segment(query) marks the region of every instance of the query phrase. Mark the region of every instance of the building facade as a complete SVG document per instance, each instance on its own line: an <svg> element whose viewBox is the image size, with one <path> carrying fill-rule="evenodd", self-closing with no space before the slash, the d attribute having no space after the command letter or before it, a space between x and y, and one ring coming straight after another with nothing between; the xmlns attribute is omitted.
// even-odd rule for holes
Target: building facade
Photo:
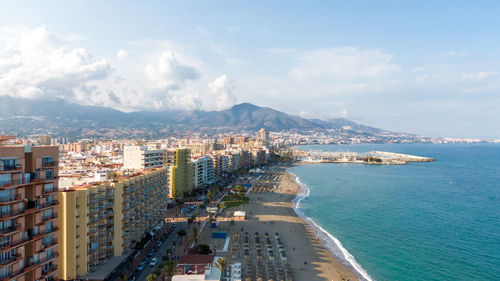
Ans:
<svg viewBox="0 0 500 281"><path fill-rule="evenodd" d="M69 280L81 278L90 272L95 271L108 260L116 256L123 256L131 252L134 248L145 236L147 232L162 224L167 212L167 197L168 175L167 168L154 168L140 172L115 178L111 181L103 182L85 186L79 186L60 192L61 201L60 210L61 240L59 261L60 265L59 278L63 280Z"/></svg>
<svg viewBox="0 0 500 281"><path fill-rule="evenodd" d="M164 150L158 149L151 150L146 146L125 146L124 149L123 165L123 169L134 169L139 170L152 168L159 167L163 167L165 158L164 154Z"/></svg>
<svg viewBox="0 0 500 281"><path fill-rule="evenodd" d="M213 163L212 158L204 156L206 157L201 157L196 159L192 161L193 167L193 185L197 188L214 183L214 174Z"/></svg>
<svg viewBox="0 0 500 281"><path fill-rule="evenodd" d="M26 147L18 146L0 146L0 280L44 280L49 281L57 279L58 271L58 204L58 148L47 146Z"/></svg>
<svg viewBox="0 0 500 281"><path fill-rule="evenodd" d="M193 182L193 166L191 162L191 153L190 149L182 149L176 149L176 162L175 166L171 167L170 183L170 189L169 187L170 194L170 198L177 199L183 198L184 193L192 191L194 187Z"/></svg>

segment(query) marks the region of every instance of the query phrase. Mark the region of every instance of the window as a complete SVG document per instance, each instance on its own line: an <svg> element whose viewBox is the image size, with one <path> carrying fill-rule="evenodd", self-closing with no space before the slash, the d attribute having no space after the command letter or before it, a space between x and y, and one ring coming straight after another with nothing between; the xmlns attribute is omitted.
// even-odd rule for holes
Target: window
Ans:
<svg viewBox="0 0 500 281"><path fill-rule="evenodd" d="M53 164L53 157L51 156L45 156L47 157L42 157L42 166L52 166Z"/></svg>
<svg viewBox="0 0 500 281"><path fill-rule="evenodd" d="M53 212L53 210L51 209L46 209L48 210L44 210L42 213L42 220L46 220L52 218Z"/></svg>
<svg viewBox="0 0 500 281"><path fill-rule="evenodd" d="M45 225L45 229L46 233L48 233L52 232L53 228L52 227L52 220L51 222L47 222Z"/></svg>
<svg viewBox="0 0 500 281"><path fill-rule="evenodd" d="M8 220L0 222L0 231L5 230L6 230L12 227L12 220Z"/></svg>
<svg viewBox="0 0 500 281"><path fill-rule="evenodd" d="M42 245L47 246L52 244L52 236L47 236L43 238L42 241Z"/></svg>
<svg viewBox="0 0 500 281"><path fill-rule="evenodd" d="M49 258L53 257L53 249L51 248L47 250L46 253L46 257Z"/></svg>
<svg viewBox="0 0 500 281"><path fill-rule="evenodd" d="M48 205L52 205L53 203L53 198L52 200L53 196L51 195L50 195L46 197L46 204Z"/></svg>
<svg viewBox="0 0 500 281"><path fill-rule="evenodd" d="M3 167L3 170L6 171L11 170L15 170L18 166L18 159L13 157L8 157L10 158L4 158L0 159L0 167Z"/></svg>
<svg viewBox="0 0 500 281"><path fill-rule="evenodd" d="M53 171L51 170L46 170L46 179L53 179Z"/></svg>
<svg viewBox="0 0 500 281"><path fill-rule="evenodd" d="M10 205L3 205L5 206L0 206L0 218L1 216L10 215L11 207Z"/></svg>
<svg viewBox="0 0 500 281"><path fill-rule="evenodd" d="M0 248L3 248L10 245L10 236L5 236L7 237L0 237Z"/></svg>
<svg viewBox="0 0 500 281"><path fill-rule="evenodd" d="M52 192L53 190L53 184L51 183L49 184L45 184L43 188L43 192L46 193Z"/></svg>
<svg viewBox="0 0 500 281"><path fill-rule="evenodd" d="M0 202L6 202L10 201L15 200L16 195L16 191L12 189L13 190L6 189L8 190L1 190L0 193Z"/></svg>
<svg viewBox="0 0 500 281"><path fill-rule="evenodd" d="M11 267L2 267L4 268L0 268L0 278L4 278L8 276L9 274L10 276L11 271Z"/></svg>

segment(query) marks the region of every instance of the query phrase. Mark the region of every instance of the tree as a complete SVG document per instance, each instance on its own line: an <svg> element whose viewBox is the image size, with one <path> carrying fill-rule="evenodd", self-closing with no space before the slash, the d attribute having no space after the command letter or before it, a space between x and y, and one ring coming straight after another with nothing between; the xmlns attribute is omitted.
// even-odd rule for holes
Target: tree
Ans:
<svg viewBox="0 0 500 281"><path fill-rule="evenodd" d="M216 266L220 269L221 273L221 279L222 281L223 272L226 268L227 266L227 262L226 258L221 258L223 257L217 259L217 261Z"/></svg>
<svg viewBox="0 0 500 281"><path fill-rule="evenodd" d="M164 274L166 274L171 280L175 273L176 265L175 261L171 260L164 265L162 269Z"/></svg>
<svg viewBox="0 0 500 281"><path fill-rule="evenodd" d="M182 229L177 232L178 236L182 237L186 235L188 233L183 229Z"/></svg>
<svg viewBox="0 0 500 281"><path fill-rule="evenodd" d="M187 242L191 244L193 242L195 247L198 243L199 235L199 231L197 227L195 226L194 225L191 229L190 235L187 238Z"/></svg>
<svg viewBox="0 0 500 281"><path fill-rule="evenodd" d="M199 250L200 254L207 255L209 255L211 251L210 248L210 246L205 244L200 244L199 246Z"/></svg>
<svg viewBox="0 0 500 281"><path fill-rule="evenodd" d="M155 281L157 280L157 276L155 274L151 274L149 275L148 275L146 279L148 280L146 281Z"/></svg>

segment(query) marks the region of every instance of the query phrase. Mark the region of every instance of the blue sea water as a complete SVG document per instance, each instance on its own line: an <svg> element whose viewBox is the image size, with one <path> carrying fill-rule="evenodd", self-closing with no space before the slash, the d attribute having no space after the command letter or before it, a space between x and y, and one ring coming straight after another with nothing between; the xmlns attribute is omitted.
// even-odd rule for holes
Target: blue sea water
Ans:
<svg viewBox="0 0 500 281"><path fill-rule="evenodd" d="M300 201L300 212L335 237L369 276L361 279L384 280L500 280L500 144L380 144L379 145L307 146L300 148L329 151L367 152L373 150L379 150L433 157L437 162L412 164L397 166L350 164L317 164L293 167L288 170L297 176L299 180L309 188L309 195ZM334 254L344 263L348 263L344 254L332 247Z"/></svg>

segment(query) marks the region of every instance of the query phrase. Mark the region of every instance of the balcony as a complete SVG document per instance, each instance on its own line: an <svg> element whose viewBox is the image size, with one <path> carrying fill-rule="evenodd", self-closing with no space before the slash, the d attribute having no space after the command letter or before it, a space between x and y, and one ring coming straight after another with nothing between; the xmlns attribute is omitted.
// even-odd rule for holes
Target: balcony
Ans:
<svg viewBox="0 0 500 281"><path fill-rule="evenodd" d="M58 166L58 161L52 160L54 161L47 162L43 162L42 160L42 167L53 167Z"/></svg>
<svg viewBox="0 0 500 281"><path fill-rule="evenodd" d="M0 205L4 205L8 204L17 203L17 202L22 200L23 199L20 194L13 194L9 196L4 196L0 197Z"/></svg>
<svg viewBox="0 0 500 281"><path fill-rule="evenodd" d="M10 258L6 259L0 261L0 267L2 267L10 265L15 262L21 259L21 255L19 254L14 254L16 255L12 255Z"/></svg>
<svg viewBox="0 0 500 281"><path fill-rule="evenodd" d="M4 165L4 166L0 168L0 173L16 171L18 171L22 170L22 165L20 164L17 164L13 165Z"/></svg>
<svg viewBox="0 0 500 281"><path fill-rule="evenodd" d="M0 236L5 236L13 234L13 233L21 230L21 226L19 224L15 224L8 228L6 228L0 229Z"/></svg>

